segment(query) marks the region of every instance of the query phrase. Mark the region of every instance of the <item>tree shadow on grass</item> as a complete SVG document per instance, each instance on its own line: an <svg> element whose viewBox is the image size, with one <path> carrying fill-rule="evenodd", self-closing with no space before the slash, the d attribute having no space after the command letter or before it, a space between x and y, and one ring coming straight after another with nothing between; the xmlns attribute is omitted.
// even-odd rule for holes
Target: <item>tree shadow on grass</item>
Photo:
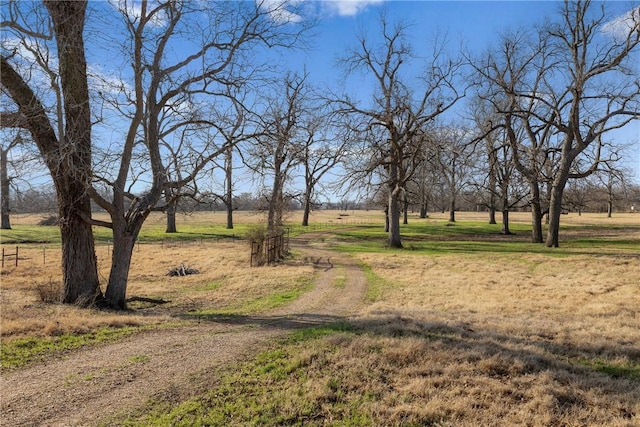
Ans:
<svg viewBox="0 0 640 427"><path fill-rule="evenodd" d="M373 366L392 366L380 371L381 378L389 374L385 369L392 369L395 375L404 375L407 382L427 380L444 384L456 393L471 393L467 398L472 402L482 393L496 393L494 406L503 405L511 411L523 404L534 413L536 405L543 405L552 425L565 425L575 416L577 425L598 425L605 421L622 425L633 425L640 417L640 349L632 343L612 343L606 347L602 343L574 342L529 331L512 334L466 323L430 320L427 315L413 316L405 312L387 310L349 318L339 316L305 313L284 316L216 315L195 316L200 320L238 325L308 331L304 336L314 339L318 336L341 334L340 346L348 346L358 340L362 342L352 346L362 353L350 356L356 359L368 360L373 356L381 361ZM469 383L475 388L475 392L469 391ZM460 412L461 419L470 415ZM322 335L313 333L322 329Z"/></svg>
<svg viewBox="0 0 640 427"><path fill-rule="evenodd" d="M575 372L596 371L612 377L624 378L636 382L640 385L640 348L630 343L614 345L605 348L600 344L592 343L576 344L556 341L553 337L540 335L528 337L513 336L486 329L482 330L465 324L454 324L413 318L397 311L383 311L364 316L350 318L342 316L308 313L301 313L285 315L199 314L195 313L184 315L186 319L236 325L297 330L297 329L321 327L354 333L393 338L421 338L429 342L438 341L450 346L452 350L468 350L474 347L480 348L490 356L503 353L513 358L527 359L527 364L541 369L560 368ZM606 360L629 360L627 365L621 364L617 370L614 361L607 367Z"/></svg>
<svg viewBox="0 0 640 427"><path fill-rule="evenodd" d="M308 313L302 313L286 315L266 315L262 316L258 315L227 314L223 313L202 313L188 313L181 317L192 320L211 322L242 326L256 326L268 328L275 328L289 330L294 330L306 328L325 327L332 325L341 325L346 322L346 318L338 316Z"/></svg>

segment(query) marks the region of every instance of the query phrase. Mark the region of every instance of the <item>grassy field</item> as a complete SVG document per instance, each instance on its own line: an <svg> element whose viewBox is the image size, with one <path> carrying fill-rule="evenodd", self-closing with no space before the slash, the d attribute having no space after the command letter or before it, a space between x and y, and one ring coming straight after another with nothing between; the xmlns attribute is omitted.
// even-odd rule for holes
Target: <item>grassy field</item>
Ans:
<svg viewBox="0 0 640 427"><path fill-rule="evenodd" d="M380 212L316 213L312 230L327 231L316 241L360 261L369 282L367 308L351 321L297 332L243 364L222 368L211 374L210 391L184 402L154 401L140 413L117 421L122 425L422 425L640 426L640 214L562 216L561 247L555 250L529 243L530 227L528 214L512 214L513 237L499 235L500 225L486 225L486 214L460 213L454 225L448 224L446 215L436 214L423 221L413 215L402 231L405 250L385 249ZM96 312L40 302L39 291L59 280L59 250L55 229L36 227L38 217L13 217L14 230L2 233L3 248L20 247L20 266L5 266L1 274L2 369L11 369L67 349L111 339L146 328L186 322L184 313L253 314L287 302L309 287L315 272L294 256L278 267L249 268L249 250L244 241L223 236L241 236L260 215L236 215L237 230L224 230L224 213L181 216L177 228L182 232L165 241L163 218L155 215L144 228L133 262L129 295L160 298L170 302L158 307L133 302L129 313ZM103 279L108 275L108 234L99 232L97 253ZM176 279L165 276L167 270L181 263L198 269L202 274Z"/></svg>

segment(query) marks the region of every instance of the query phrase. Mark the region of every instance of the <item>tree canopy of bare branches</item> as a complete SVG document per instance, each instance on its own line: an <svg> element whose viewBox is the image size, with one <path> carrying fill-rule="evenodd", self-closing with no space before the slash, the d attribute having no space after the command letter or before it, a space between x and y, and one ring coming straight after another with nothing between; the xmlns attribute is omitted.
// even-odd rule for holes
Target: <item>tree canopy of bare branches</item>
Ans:
<svg viewBox="0 0 640 427"><path fill-rule="evenodd" d="M358 36L357 46L345 54L341 63L348 75L361 72L373 78L375 87L372 100L367 105L346 95L333 98L338 113L352 117L353 131L358 133L365 146L361 153L367 153L350 176L365 183L372 174L380 173L388 196L389 230L389 247L402 248L400 232L401 201L407 185L420 161L421 145L428 142L428 126L439 116L452 107L466 92L457 85L456 79L462 62L445 57L442 44L436 42L433 47L433 53L416 84L412 84L404 73L408 64L413 58L412 48L407 39L405 24L392 24L383 14L380 19L380 43L364 34Z"/></svg>
<svg viewBox="0 0 640 427"><path fill-rule="evenodd" d="M558 247L563 191L569 179L584 177L594 172L601 161L600 155L603 136L640 118L640 74L637 69L640 39L640 11L636 8L627 15L618 19L615 34L611 29L613 24L603 8L589 1L566 2L560 8L558 20L549 22L539 27L533 36L518 32L503 37L500 50L488 56L477 69L489 86L485 99L492 100L494 107L503 117L518 169L532 184L532 199L535 204L543 174L549 185L549 226L546 241L548 247ZM534 241L542 241L540 221L541 214L539 201L534 209ZM525 131L523 139L516 130L521 127ZM589 152L591 161L584 161Z"/></svg>
<svg viewBox="0 0 640 427"><path fill-rule="evenodd" d="M10 2L10 18L2 25L11 29L22 42L20 46L31 54L19 57L17 50L2 49L2 85L17 106L49 167L58 192L63 239L81 243L71 264L81 266L77 254L87 254L77 279L65 281L65 289L71 289L76 282L91 286L91 291L81 290L84 300L92 301L99 292L96 268L91 225L105 226L112 229L114 247L110 274L103 301L113 308L123 308L133 246L144 221L152 211L164 209L183 193L194 194L198 175L211 165L211 160L228 151L229 141L220 137L207 112L206 106L215 106L217 98L227 96L227 86L242 86L262 72L269 71L268 64L255 62L253 55L256 49L288 48L297 43L303 33L313 22L295 23L286 18L293 6L284 2L255 2L123 1L91 4L102 13L86 14L87 2L45 1L46 12L36 7L37 15L26 10L32 3ZM102 48L121 53L122 64L115 60L110 74L94 72L97 92L89 94L85 42L97 49ZM51 111L37 95L35 82L27 81L31 71L30 62L41 67L41 74L52 83L47 99L58 100ZM92 126L108 127L116 137L108 144L92 143ZM110 221L99 221L91 217L90 198L109 214ZM56 49L39 50L36 42L56 39ZM98 105L92 120L90 108L92 102ZM67 277L74 267L64 264ZM75 302L80 296L74 295L64 301Z"/></svg>

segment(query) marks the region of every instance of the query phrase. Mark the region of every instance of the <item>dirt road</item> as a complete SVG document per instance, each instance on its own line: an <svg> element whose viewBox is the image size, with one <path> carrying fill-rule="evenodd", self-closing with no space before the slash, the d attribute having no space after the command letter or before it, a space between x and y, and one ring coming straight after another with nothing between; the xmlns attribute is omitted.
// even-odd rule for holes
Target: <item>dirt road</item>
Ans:
<svg viewBox="0 0 640 427"><path fill-rule="evenodd" d="M3 375L1 381L2 409L1 426L91 426L107 420L114 415L133 410L154 397L178 401L207 388L206 371L224 364L239 361L253 354L269 341L296 328L321 324L346 318L354 314L361 308L366 288L366 281L360 268L349 257L314 246L307 237L292 240L292 246L303 253L305 261L314 264L319 271L318 278L311 291L285 307L257 316L199 323L181 327L158 329L142 333L112 344L106 344L72 352L64 357ZM339 269L347 277L345 286L335 286L335 277Z"/></svg>

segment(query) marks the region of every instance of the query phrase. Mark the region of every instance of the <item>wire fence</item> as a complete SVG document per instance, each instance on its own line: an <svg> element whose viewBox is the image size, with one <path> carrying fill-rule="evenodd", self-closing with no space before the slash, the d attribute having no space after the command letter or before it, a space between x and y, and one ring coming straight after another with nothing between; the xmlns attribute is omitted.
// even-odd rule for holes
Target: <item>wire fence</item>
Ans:
<svg viewBox="0 0 640 427"><path fill-rule="evenodd" d="M290 236L299 234L357 226L370 225L376 221L338 217L334 220L310 223L307 227L299 224L289 224L280 231L268 236L261 242L251 242L251 266L272 265L284 258L289 252ZM60 262L61 250L60 245L55 243L45 244L31 244L17 245L10 243L1 244L1 260L2 268L26 265L28 266L47 265ZM220 236L213 238L209 236L192 236L188 239L172 238L150 241L136 240L134 252L144 252L146 246L159 245L161 249L171 249L196 245L203 246L207 243L246 242L245 237L233 234L228 236ZM99 258L110 258L113 248L113 243L109 240L96 241L95 248Z"/></svg>
<svg viewBox="0 0 640 427"><path fill-rule="evenodd" d="M15 261L15 266L17 267L18 266L19 258L19 247L15 245L15 252L8 252L3 246L2 251L2 258L1 265L3 269L5 265L5 259L11 260L12 257Z"/></svg>
<svg viewBox="0 0 640 427"><path fill-rule="evenodd" d="M28 243L21 245L1 244L1 267L4 268L24 267L49 266L53 264L60 264L61 256L61 245L53 243L49 244L38 244ZM207 239L200 237L186 240L174 239L164 239L160 241L154 241L148 242L137 240L134 247L134 252L143 252L157 248L164 250L178 249L183 247L204 246L209 243L217 244L222 243L235 243L243 240L234 235L227 238ZM98 259L107 260L111 258L113 247L112 241L102 241L95 244L95 251Z"/></svg>

